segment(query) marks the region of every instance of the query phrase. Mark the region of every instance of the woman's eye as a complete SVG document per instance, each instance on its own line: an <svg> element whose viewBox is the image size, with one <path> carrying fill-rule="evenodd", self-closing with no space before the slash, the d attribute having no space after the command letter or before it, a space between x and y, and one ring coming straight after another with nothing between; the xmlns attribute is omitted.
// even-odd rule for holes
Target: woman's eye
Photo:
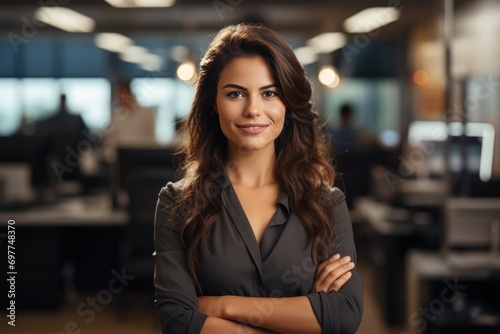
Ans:
<svg viewBox="0 0 500 334"><path fill-rule="evenodd" d="M279 95L278 94L278 93L274 91L267 91L263 93L263 96L266 98L271 98Z"/></svg>
<svg viewBox="0 0 500 334"><path fill-rule="evenodd" d="M233 92L231 92L227 95L231 98L238 98L243 97L243 94L241 92L235 91Z"/></svg>

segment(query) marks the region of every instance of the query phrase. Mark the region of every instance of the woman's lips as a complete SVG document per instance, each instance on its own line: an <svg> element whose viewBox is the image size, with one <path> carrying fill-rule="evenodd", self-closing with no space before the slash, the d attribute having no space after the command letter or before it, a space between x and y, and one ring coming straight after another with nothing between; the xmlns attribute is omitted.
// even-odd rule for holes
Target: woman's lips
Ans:
<svg viewBox="0 0 500 334"><path fill-rule="evenodd" d="M262 132L266 129L268 125L262 124L245 124L237 126L243 131L248 134L258 134Z"/></svg>

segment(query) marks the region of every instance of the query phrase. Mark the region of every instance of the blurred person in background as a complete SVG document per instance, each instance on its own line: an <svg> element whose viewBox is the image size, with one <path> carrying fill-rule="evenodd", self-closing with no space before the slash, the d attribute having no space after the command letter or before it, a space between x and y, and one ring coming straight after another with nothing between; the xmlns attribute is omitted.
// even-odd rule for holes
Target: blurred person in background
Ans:
<svg viewBox="0 0 500 334"><path fill-rule="evenodd" d="M345 104L341 106L339 116L339 126L333 130L332 142L335 154L340 154L344 153L348 151L356 151L358 148L359 135L359 131L354 124L354 112L353 107L349 104Z"/></svg>
<svg viewBox="0 0 500 334"><path fill-rule="evenodd" d="M35 128L34 136L48 138L50 143L49 148L49 153L46 159L47 167L53 171L49 174L56 184L65 181L81 181L82 176L81 163L82 155L90 150L89 146L82 147L81 143L85 140L85 133L89 131L80 114L73 114L68 111L66 94L60 94L59 102L59 106L55 114L34 124Z"/></svg>
<svg viewBox="0 0 500 334"><path fill-rule="evenodd" d="M160 191L155 220L155 274L156 304L163 333L316 333L355 333L360 323L362 315L362 282L359 272L355 267L356 255L351 222L343 193L333 186L335 174L330 164L330 153L321 128L318 113L312 109L310 83L289 45L276 33L262 26L252 25L238 25L225 28L215 37L203 59L195 99L187 120L187 141L183 149L186 158L183 167L183 179L175 183L170 182Z"/></svg>
<svg viewBox="0 0 500 334"><path fill-rule="evenodd" d="M370 185L370 170L373 164L373 155L376 138L365 130L358 128L355 124L355 113L354 108L351 104L347 103L340 106L339 117L339 126L331 130L331 144L335 159L335 167L338 173L339 179L338 185L345 194L347 204L349 209L355 208L355 200L358 196L368 194Z"/></svg>
<svg viewBox="0 0 500 334"><path fill-rule="evenodd" d="M107 130L108 138L108 144L111 148L146 146L155 143L155 119L153 111L147 108L140 106L132 93L129 81L120 81L116 87L114 107L112 113L112 120L109 129Z"/></svg>
<svg viewBox="0 0 500 334"><path fill-rule="evenodd" d="M79 136L83 136L84 131L88 129L87 128L80 114L73 114L69 112L67 105L67 99L66 94L60 94L59 102L59 106L57 112L53 115L41 121L37 125L37 132L42 133L53 133L66 134L70 133L75 134L79 134Z"/></svg>
<svg viewBox="0 0 500 334"><path fill-rule="evenodd" d="M106 130L104 150L104 159L109 165L109 177L113 199L113 206L118 206L123 204L119 198L119 192L122 187L128 187L131 183L127 162L123 162L120 152L121 149L131 149L138 150L151 148L157 146L155 128L155 117L153 111L147 108L140 106L131 90L130 81L119 81L115 88L111 122Z"/></svg>

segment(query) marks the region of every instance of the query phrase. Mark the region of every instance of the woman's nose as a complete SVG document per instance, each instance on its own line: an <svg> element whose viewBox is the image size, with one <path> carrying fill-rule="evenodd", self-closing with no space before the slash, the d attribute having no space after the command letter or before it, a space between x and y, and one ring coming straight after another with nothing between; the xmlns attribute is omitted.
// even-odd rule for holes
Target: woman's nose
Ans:
<svg viewBox="0 0 500 334"><path fill-rule="evenodd" d="M256 97L250 97L246 106L244 115L248 117L255 117L260 115L262 110L262 106L258 98Z"/></svg>

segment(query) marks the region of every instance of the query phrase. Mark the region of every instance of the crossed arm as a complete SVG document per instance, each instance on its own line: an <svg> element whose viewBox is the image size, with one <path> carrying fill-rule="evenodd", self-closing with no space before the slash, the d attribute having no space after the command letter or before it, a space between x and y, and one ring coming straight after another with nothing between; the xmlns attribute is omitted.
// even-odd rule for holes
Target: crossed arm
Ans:
<svg viewBox="0 0 500 334"><path fill-rule="evenodd" d="M171 216L168 209L174 198L174 191L165 186L160 195L155 222L155 274L156 302L163 333L209 334L250 333L355 333L362 315L362 283L360 275L347 258L346 262L335 255L318 266L315 277L316 293L305 296L274 298L241 297L228 295L217 297L198 297L185 264L185 252L175 225L171 225ZM354 261L356 255L352 235L352 228L343 196L340 192L335 200L341 209L336 211L337 229L338 240L334 241L336 251L343 255L350 255Z"/></svg>
<svg viewBox="0 0 500 334"><path fill-rule="evenodd" d="M282 298L273 298L230 296L221 296L215 297L209 296L198 298L200 312L208 315L202 330L202 334L221 333L286 333L291 334L312 333L321 333L322 329L306 296ZM341 258L338 253L318 266L315 277L317 291L323 291L327 292L338 291L349 279L354 265L349 256Z"/></svg>

